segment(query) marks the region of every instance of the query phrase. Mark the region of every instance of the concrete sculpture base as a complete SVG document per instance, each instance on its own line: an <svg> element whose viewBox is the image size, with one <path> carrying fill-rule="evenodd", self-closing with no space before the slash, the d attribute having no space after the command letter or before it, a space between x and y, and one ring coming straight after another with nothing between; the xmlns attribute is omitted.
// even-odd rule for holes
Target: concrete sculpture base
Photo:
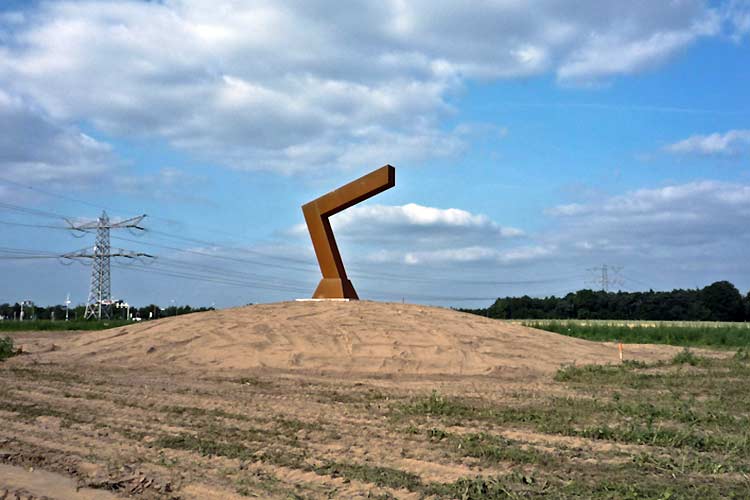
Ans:
<svg viewBox="0 0 750 500"><path fill-rule="evenodd" d="M314 298L332 299L337 298L346 298L354 300L358 300L358 296L350 280L346 279L328 278L322 278L313 295Z"/></svg>

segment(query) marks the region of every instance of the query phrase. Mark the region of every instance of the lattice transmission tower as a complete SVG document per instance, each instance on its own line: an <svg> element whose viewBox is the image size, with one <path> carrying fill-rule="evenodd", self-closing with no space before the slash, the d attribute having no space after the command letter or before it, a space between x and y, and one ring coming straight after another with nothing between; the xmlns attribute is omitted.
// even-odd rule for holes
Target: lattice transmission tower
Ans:
<svg viewBox="0 0 750 500"><path fill-rule="evenodd" d="M622 286L624 281L618 276L623 267L619 266L613 266L605 264L601 266L587 269L588 271L596 273L596 277L592 280L588 281L588 283L599 285L602 291L609 292L610 288L614 286Z"/></svg>
<svg viewBox="0 0 750 500"><path fill-rule="evenodd" d="M92 259L92 269L89 296L86 304L85 319L94 317L111 319L111 309L112 305L111 288L110 259L116 257L131 259L142 258L154 258L152 255L120 249L113 252L110 243L110 230L115 229L128 229L142 231L146 230L139 225L146 215L139 216L116 222L112 222L104 211L101 216L95 221L77 225L69 222L71 230L82 232L96 231L96 240L92 251L85 249L65 254L61 257L68 259Z"/></svg>

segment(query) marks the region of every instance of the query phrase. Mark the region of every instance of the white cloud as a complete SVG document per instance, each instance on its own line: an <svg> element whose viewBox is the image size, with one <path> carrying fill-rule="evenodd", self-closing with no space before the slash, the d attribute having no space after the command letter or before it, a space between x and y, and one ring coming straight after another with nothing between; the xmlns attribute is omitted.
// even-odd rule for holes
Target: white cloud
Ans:
<svg viewBox="0 0 750 500"><path fill-rule="evenodd" d="M84 121L113 136L157 137L183 150L234 168L297 172L319 167L354 168L385 163L412 164L459 153L464 144L460 128L448 132L439 125L451 109L447 99L469 79L498 79L553 73L562 81L580 81L636 72L661 63L702 36L715 35L726 17L699 0L672 2L635 1L624 8L621 2L596 0L578 2L575 9L555 0L529 2L511 1L465 5L449 1L299 2L168 0L161 2L58 1L42 3L20 15L5 15L0 23L13 26L0 39L0 84L13 94L25 97L62 124Z"/></svg>
<svg viewBox="0 0 750 500"><path fill-rule="evenodd" d="M108 174L112 174L113 160L111 147L90 137L73 127L64 127L57 124L43 113L19 99L0 91L0 145L0 175L14 181L38 186L50 183L63 183L74 186L89 187L99 182Z"/></svg>
<svg viewBox="0 0 750 500"><path fill-rule="evenodd" d="M368 205L352 207L330 218L339 246L356 247L342 253L346 255L363 255L366 262L391 263L412 265L485 262L508 263L524 261L548 255L550 248L518 246L518 241L524 239L526 235L522 230L498 224L485 215L454 208L444 209L411 203L400 206ZM307 229L304 223L293 227L289 233L307 238Z"/></svg>
<svg viewBox="0 0 750 500"><path fill-rule="evenodd" d="M331 224L336 233L355 241L409 242L406 245L432 245L460 242L464 244L469 241L498 241L522 236L524 232L516 228L501 226L482 214L475 214L461 209L453 208L442 209L410 203L399 206L371 205L356 206L332 217Z"/></svg>
<svg viewBox="0 0 750 500"><path fill-rule="evenodd" d="M511 249L499 253L498 258L499 261L505 263L515 263L538 260L538 259L555 255L557 249L555 245L533 245L531 246L524 246Z"/></svg>
<svg viewBox="0 0 750 500"><path fill-rule="evenodd" d="M544 212L549 216L546 231L527 237L528 248L551 249L548 256L528 261L539 276L578 275L576 289L584 285L584 280L596 278L588 269L605 264L624 268L623 272L613 277L625 280L619 285L625 290L637 290L646 288L669 289L676 287L699 287L718 280L727 279L736 283L743 289L747 287L750 268L747 257L747 249L750 242L750 185L708 180L639 189L612 196L600 196L597 201L577 202L552 207ZM513 270L524 269L523 260L509 264Z"/></svg>
<svg viewBox="0 0 750 500"><path fill-rule="evenodd" d="M116 156L111 146L87 135L74 126L61 124L21 99L0 91L0 154L0 177L22 184L44 189L49 186L63 185L66 190L82 190L105 187L113 191L174 201L208 203L192 188L208 180L188 174L177 168L165 167L143 175L132 175ZM3 186L0 194L6 199L28 200L33 193L14 187Z"/></svg>
<svg viewBox="0 0 750 500"><path fill-rule="evenodd" d="M610 251L620 254L640 254L652 252L672 253L676 260L680 255L702 248L713 248L717 250L715 258L721 258L722 245L746 244L750 236L750 186L740 184L711 181L702 181L653 189L643 189L612 197L596 204L576 205L576 210L568 210L565 206L552 208L548 213L556 217L559 223L553 237L557 241L563 241L576 248L587 251Z"/></svg>
<svg viewBox="0 0 750 500"><path fill-rule="evenodd" d="M714 133L707 135L694 135L681 141L669 145L665 148L667 152L682 154L688 154L695 153L703 155L729 155L738 153L743 149L750 148L750 130L731 130L724 133Z"/></svg>
<svg viewBox="0 0 750 500"><path fill-rule="evenodd" d="M502 227L483 214L475 214L465 210L454 208L445 209L420 205L415 203L393 206L373 204L355 206L331 217L331 223L336 232L356 237L378 232L407 232L422 231L430 233L455 233L455 237L466 237L466 232L477 231L489 236L507 238L523 236L523 230L511 227ZM289 233L297 235L307 234L307 229L303 223L292 227ZM375 238L380 238L381 234L374 234Z"/></svg>
<svg viewBox="0 0 750 500"><path fill-rule="evenodd" d="M750 185L715 181L700 181L654 188L645 188L587 203L580 202L552 207L545 212L551 218L545 231L529 234L502 226L483 215L456 209L441 209L411 204L400 206L370 206L354 207L332 218L339 243L345 246L344 256L364 256L366 261L414 266L453 266L452 270L469 269L472 264L491 264L497 268L517 268L545 263L551 275L560 275L560 268L581 272L592 265L606 262L640 268L670 265L706 270L716 266L742 265L735 255L744 255L750 240ZM299 234L306 236L305 226L299 226Z"/></svg>
<svg viewBox="0 0 750 500"><path fill-rule="evenodd" d="M534 245L522 246L506 249L502 249L480 245L472 246L413 251L393 250L382 250L369 253L366 258L367 261L377 263L403 264L411 266L424 265L457 265L459 270L464 265L476 264L499 265L509 265L520 264L554 256L558 249L553 245ZM405 239L403 246L408 248L409 242Z"/></svg>
<svg viewBox="0 0 750 500"><path fill-rule="evenodd" d="M589 79L593 77L617 74L627 74L632 72L636 69L643 69L660 63L678 49L686 46L701 34L714 34L710 31L704 32L683 31L662 33L655 33L650 38L628 41L624 41L617 36L593 36L591 44L571 55L570 59L559 68L558 77L562 80Z"/></svg>
<svg viewBox="0 0 750 500"><path fill-rule="evenodd" d="M555 207L550 208L544 211L549 215L560 216L568 216L577 215L585 212L589 210L586 206L576 203L570 203L572 204L559 205Z"/></svg>
<svg viewBox="0 0 750 500"><path fill-rule="evenodd" d="M729 30L730 35L736 42L740 42L744 36L750 33L750 1L746 0L730 0L723 5L721 10L723 19L729 26Z"/></svg>
<svg viewBox="0 0 750 500"><path fill-rule="evenodd" d="M468 247L419 252L407 252L403 257L403 262L410 265L424 263L464 262L485 261L495 258L497 254L496 250L486 247L475 246Z"/></svg>
<svg viewBox="0 0 750 500"><path fill-rule="evenodd" d="M139 175L117 175L113 176L114 187L120 192L135 196L142 196L172 203L184 203L216 206L215 202L201 195L203 191L201 188L212 181L204 176L194 175L173 167L162 167L153 172Z"/></svg>
<svg viewBox="0 0 750 500"><path fill-rule="evenodd" d="M478 245L474 246L415 251L380 251L369 254L367 261L382 263L399 263L412 266L419 265L448 265L455 264L459 266L473 263L508 265L519 264L532 261L537 261L543 258L554 256L557 249L552 245L539 245L523 246L507 249L501 249Z"/></svg>
<svg viewBox="0 0 750 500"><path fill-rule="evenodd" d="M485 215L476 215L464 210L452 208L444 209L424 206L412 203L401 206L393 206L373 205L354 208L337 216L335 220L336 227L344 229L348 226L354 226L363 223L371 223L376 222L380 224L395 225L442 226L485 226L491 223Z"/></svg>

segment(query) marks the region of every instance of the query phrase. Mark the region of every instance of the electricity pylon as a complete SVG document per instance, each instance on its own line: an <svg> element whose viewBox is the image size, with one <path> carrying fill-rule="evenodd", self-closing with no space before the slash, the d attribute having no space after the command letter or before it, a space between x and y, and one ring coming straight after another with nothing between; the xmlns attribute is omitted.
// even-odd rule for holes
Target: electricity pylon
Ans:
<svg viewBox="0 0 750 500"><path fill-rule="evenodd" d="M599 285L600 285L602 291L609 292L611 286L622 285L622 281L617 275L623 268L619 266L608 266L606 263L601 266L588 269L591 272L597 273L597 277L588 282Z"/></svg>
<svg viewBox="0 0 750 500"><path fill-rule="evenodd" d="M105 211L96 221L77 225L71 224L71 230L86 232L96 230L96 240L92 253L86 249L65 254L61 257L68 259L93 259L90 289L85 312L85 320L94 317L98 319L106 318L111 320L111 308L112 304L111 291L110 258L115 257L133 259L145 257L154 258L149 254L118 249L113 253L110 244L110 230L128 228L143 231L139 224L146 216L146 214L117 222L111 222Z"/></svg>

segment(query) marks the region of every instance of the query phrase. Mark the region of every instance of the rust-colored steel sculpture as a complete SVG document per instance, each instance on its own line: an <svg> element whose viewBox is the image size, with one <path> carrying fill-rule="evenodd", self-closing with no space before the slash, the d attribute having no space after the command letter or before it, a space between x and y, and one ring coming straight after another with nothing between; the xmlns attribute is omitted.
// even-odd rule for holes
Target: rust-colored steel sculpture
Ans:
<svg viewBox="0 0 750 500"><path fill-rule="evenodd" d="M358 296L346 273L329 220L329 217L375 195L395 186L395 168L389 164L378 169L314 200L302 206L302 209L323 277L313 295L314 299L345 299L358 300Z"/></svg>

